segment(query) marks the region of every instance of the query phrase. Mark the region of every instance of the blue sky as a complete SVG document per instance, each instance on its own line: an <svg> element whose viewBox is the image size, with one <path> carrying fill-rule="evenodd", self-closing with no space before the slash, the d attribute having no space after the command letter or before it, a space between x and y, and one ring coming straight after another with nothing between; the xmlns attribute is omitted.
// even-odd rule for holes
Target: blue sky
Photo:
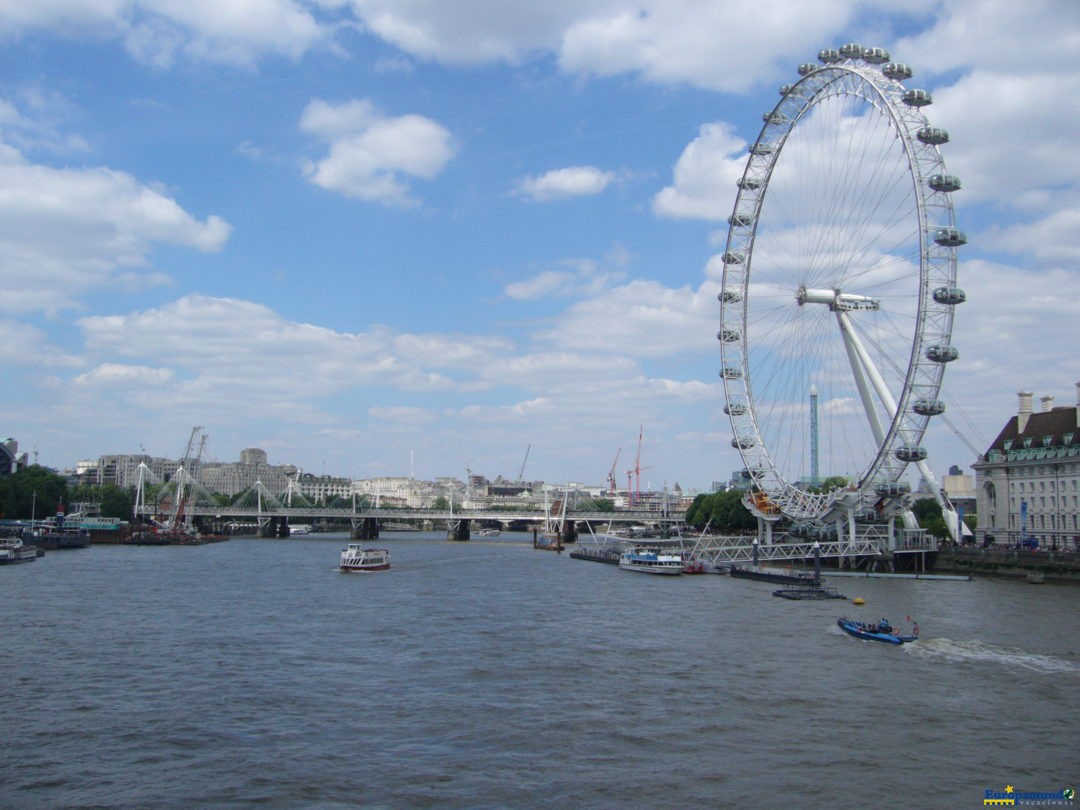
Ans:
<svg viewBox="0 0 1080 810"><path fill-rule="evenodd" d="M0 430L51 467L123 451L178 457L193 424L206 427L209 457L228 462L249 446L266 448L272 462L354 477L382 475L517 475L528 446L526 477L601 483L621 447L620 481L632 462L642 426L642 485L702 488L740 468L718 383L718 260L746 151L783 85L822 48L853 41L885 47L935 96L927 116L951 133L945 161L965 182L955 206L970 243L960 255L959 278L970 299L958 313L954 341L963 353L944 381L953 420L975 447L985 447L1013 411L1021 387L1071 405L1080 373L1074 311L1080 292L1080 157L1070 139L1080 125L1080 7L1071 2L910 2L775 2L764 11L745 3L679 0L555 2L400 0L42 0L0 3L0 280ZM974 454L946 425L934 423L925 438L935 472L972 462Z"/></svg>

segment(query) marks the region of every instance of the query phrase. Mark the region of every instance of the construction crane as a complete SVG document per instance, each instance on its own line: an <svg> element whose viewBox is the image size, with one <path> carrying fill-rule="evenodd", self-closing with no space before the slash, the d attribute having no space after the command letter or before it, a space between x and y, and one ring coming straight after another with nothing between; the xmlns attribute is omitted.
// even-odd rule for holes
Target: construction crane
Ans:
<svg viewBox="0 0 1080 810"><path fill-rule="evenodd" d="M643 425L639 427L639 436L636 455L633 469L627 471L628 481L628 486L631 503L636 503L640 496L640 473L643 469L640 464L641 456L641 449L643 438Z"/></svg>
<svg viewBox="0 0 1080 810"><path fill-rule="evenodd" d="M195 426L192 430L183 455L180 461L181 466L177 471L177 483L173 506L167 528L171 531L180 531L182 525L190 526L192 516L185 514L186 503L191 494L185 490L185 479L189 479L191 483L188 487L189 491L196 479L202 455L205 449L207 438L203 426ZM184 468L185 463L190 466L191 472ZM195 450L198 439L198 446Z"/></svg>
<svg viewBox="0 0 1080 810"><path fill-rule="evenodd" d="M518 481L524 481L524 472L525 468L531 449L531 444L529 444L526 451L522 465L519 472Z"/></svg>
<svg viewBox="0 0 1080 810"><path fill-rule="evenodd" d="M616 493L616 488L615 471L621 452L621 446L617 452L615 458L607 476L607 480L609 487L609 492L613 497Z"/></svg>

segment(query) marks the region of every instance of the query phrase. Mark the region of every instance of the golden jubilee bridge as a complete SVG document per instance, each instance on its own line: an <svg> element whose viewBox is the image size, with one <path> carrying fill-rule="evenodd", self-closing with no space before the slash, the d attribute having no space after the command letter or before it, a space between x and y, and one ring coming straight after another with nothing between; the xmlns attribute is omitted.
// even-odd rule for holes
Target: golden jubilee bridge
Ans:
<svg viewBox="0 0 1080 810"><path fill-rule="evenodd" d="M249 524L262 537L289 537L291 526L321 521L348 525L355 539L375 539L384 524L414 523L446 526L448 539L468 540L476 527L518 527L558 537L561 543L573 543L581 532L608 534L613 526L644 526L663 536L678 536L687 555L717 569L736 563L783 562L821 558L838 558L843 566L871 558L884 564L887 568L925 566L927 553L937 552L936 542L922 530L901 530L898 537L880 526L860 525L848 532L838 525L834 534L760 531L755 535L687 537L683 513L664 502L645 508L602 511L589 508L590 502L574 503L570 496L530 505L466 508L449 500L445 508L390 507L371 502L364 496L353 495L348 506L315 505L293 491L276 495L260 482L226 506L182 469L160 490L154 503L147 503L143 484L137 487L134 515L137 523L174 534L192 533L233 524Z"/></svg>

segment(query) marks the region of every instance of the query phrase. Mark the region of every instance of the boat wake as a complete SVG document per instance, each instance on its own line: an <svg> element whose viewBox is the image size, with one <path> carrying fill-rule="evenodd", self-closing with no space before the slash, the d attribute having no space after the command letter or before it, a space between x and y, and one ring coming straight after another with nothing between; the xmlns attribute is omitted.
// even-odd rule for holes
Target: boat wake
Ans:
<svg viewBox="0 0 1080 810"><path fill-rule="evenodd" d="M1023 650L992 645L977 640L965 641L957 641L945 638L936 638L919 641L915 644L904 645L904 650L907 654L930 659L942 659L955 662L968 663L993 663L1012 668L1017 667L1045 674L1059 674L1080 676L1080 663L1053 656L1027 652Z"/></svg>

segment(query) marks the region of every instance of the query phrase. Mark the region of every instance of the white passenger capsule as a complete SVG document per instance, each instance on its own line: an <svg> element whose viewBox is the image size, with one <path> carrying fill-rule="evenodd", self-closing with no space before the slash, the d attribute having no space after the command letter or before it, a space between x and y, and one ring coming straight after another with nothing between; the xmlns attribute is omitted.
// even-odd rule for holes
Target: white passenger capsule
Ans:
<svg viewBox="0 0 1080 810"><path fill-rule="evenodd" d="M911 78L913 74L911 69L908 65L901 63L890 63L883 66L882 73L888 78L898 81L903 81Z"/></svg>
<svg viewBox="0 0 1080 810"><path fill-rule="evenodd" d="M956 247L961 246L967 243L967 238L965 233L954 227L947 227L938 229L934 233L934 242L945 247Z"/></svg>
<svg viewBox="0 0 1080 810"><path fill-rule="evenodd" d="M949 133L944 129L927 126L920 129L916 134L916 138L921 142L928 145L940 145L949 142Z"/></svg>
<svg viewBox="0 0 1080 810"><path fill-rule="evenodd" d="M940 345L931 345L926 352L926 358L934 362L945 363L951 362L958 359L959 353L957 349L950 345L938 344Z"/></svg>
<svg viewBox="0 0 1080 810"><path fill-rule="evenodd" d="M883 64L889 62L890 56L888 51L879 47L869 47L863 49L863 59L869 63L874 64Z"/></svg>
<svg viewBox="0 0 1080 810"><path fill-rule="evenodd" d="M961 188L960 180L956 176L944 174L933 174L928 179L928 185L932 190L940 192L955 192Z"/></svg>
<svg viewBox="0 0 1080 810"><path fill-rule="evenodd" d="M925 448L915 445L904 445L897 448L894 455L900 460L906 462L915 462L925 460L928 454Z"/></svg>
<svg viewBox="0 0 1080 810"><path fill-rule="evenodd" d="M923 89L913 89L905 92L901 99L904 104L913 107L921 107L929 105L933 103L932 95L927 91Z"/></svg>

